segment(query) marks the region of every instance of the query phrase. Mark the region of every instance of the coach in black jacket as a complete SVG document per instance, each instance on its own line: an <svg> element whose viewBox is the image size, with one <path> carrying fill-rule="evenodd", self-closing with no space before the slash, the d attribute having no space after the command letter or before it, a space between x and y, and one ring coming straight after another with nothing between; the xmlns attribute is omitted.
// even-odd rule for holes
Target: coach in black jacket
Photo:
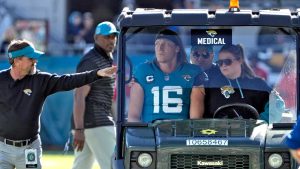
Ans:
<svg viewBox="0 0 300 169"><path fill-rule="evenodd" d="M44 102L46 97L56 92L70 90L90 83L102 78L104 76L112 76L116 71L116 67L112 67L100 70L95 70L74 74L59 75L42 72L36 70L37 59L42 55L42 52L35 50L31 42L24 40L13 40L8 47L8 55L11 66L9 69L0 71L0 156L0 168L10 169L37 168L41 168L41 164L40 160L41 156L41 144L39 136L40 125L40 116Z"/></svg>

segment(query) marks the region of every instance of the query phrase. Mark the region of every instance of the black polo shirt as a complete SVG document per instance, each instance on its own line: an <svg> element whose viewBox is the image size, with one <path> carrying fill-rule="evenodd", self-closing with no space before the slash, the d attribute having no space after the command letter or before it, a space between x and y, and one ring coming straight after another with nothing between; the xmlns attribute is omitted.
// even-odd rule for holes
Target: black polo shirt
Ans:
<svg viewBox="0 0 300 169"><path fill-rule="evenodd" d="M40 114L41 114L43 105L46 97L56 92L63 91L68 91L92 82L99 79L96 70L82 73L61 75L61 76L44 72L37 71L35 74L26 76L20 80L14 80L10 74L10 69L0 71L0 136L6 138L16 140L20 140L32 138L39 133Z"/></svg>
<svg viewBox="0 0 300 169"><path fill-rule="evenodd" d="M91 128L101 126L109 126L114 125L112 115L112 101L113 93L115 78L111 77L105 77L100 80L98 80L90 84L89 84L91 88L85 100L86 106L85 105L84 122L84 128ZM81 72L96 69L101 69L111 67L113 63L113 61L111 57L107 55L105 51L99 46L95 45L92 49L85 54L80 61L77 67L77 72Z"/></svg>

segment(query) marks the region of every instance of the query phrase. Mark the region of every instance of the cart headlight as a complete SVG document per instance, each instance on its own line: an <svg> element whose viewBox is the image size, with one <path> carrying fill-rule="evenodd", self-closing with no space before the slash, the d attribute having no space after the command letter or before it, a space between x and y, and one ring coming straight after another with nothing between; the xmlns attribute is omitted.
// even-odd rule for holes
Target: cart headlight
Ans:
<svg viewBox="0 0 300 169"><path fill-rule="evenodd" d="M276 153L274 153L270 155L268 159L268 162L271 167L276 168L282 167L281 166L283 163L283 159L281 155Z"/></svg>
<svg viewBox="0 0 300 169"><path fill-rule="evenodd" d="M138 159L138 163L141 167L145 168L150 166L151 165L153 160L151 155L148 153L141 153L140 155L139 153Z"/></svg>

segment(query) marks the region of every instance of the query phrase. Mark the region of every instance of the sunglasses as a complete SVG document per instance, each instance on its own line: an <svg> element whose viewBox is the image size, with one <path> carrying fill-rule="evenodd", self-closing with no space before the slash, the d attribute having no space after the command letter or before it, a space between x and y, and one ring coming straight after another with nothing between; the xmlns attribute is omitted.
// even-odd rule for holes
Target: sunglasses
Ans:
<svg viewBox="0 0 300 169"><path fill-rule="evenodd" d="M193 55L193 57L197 58L201 57L205 59L208 59L210 56L209 52L201 53L200 55L200 52L194 52Z"/></svg>
<svg viewBox="0 0 300 169"><path fill-rule="evenodd" d="M234 60L237 60L235 59L222 59L217 61L216 62L219 67L221 67L224 63L224 65L229 66L233 63Z"/></svg>

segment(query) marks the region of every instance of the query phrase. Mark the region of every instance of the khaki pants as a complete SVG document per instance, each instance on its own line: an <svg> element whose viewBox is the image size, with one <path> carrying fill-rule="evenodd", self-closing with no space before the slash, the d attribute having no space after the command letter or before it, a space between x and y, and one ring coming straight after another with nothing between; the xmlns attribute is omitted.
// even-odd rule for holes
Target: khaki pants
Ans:
<svg viewBox="0 0 300 169"><path fill-rule="evenodd" d="M0 169L15 169L13 168L20 169L26 169L25 158L25 149L31 149L29 148L37 149L37 162L38 166L34 169L41 169L41 159L42 151L40 137L30 144L31 145L21 147L17 147L10 145L5 144L2 142L0 142Z"/></svg>
<svg viewBox="0 0 300 169"><path fill-rule="evenodd" d="M115 146L115 127L113 126L101 126L103 127L99 127L87 129L84 130L85 137L85 141L83 151L79 152L75 150L75 157L73 165L73 169L91 169L95 159L96 159L101 169L110 169L111 167L111 157L113 153Z"/></svg>

